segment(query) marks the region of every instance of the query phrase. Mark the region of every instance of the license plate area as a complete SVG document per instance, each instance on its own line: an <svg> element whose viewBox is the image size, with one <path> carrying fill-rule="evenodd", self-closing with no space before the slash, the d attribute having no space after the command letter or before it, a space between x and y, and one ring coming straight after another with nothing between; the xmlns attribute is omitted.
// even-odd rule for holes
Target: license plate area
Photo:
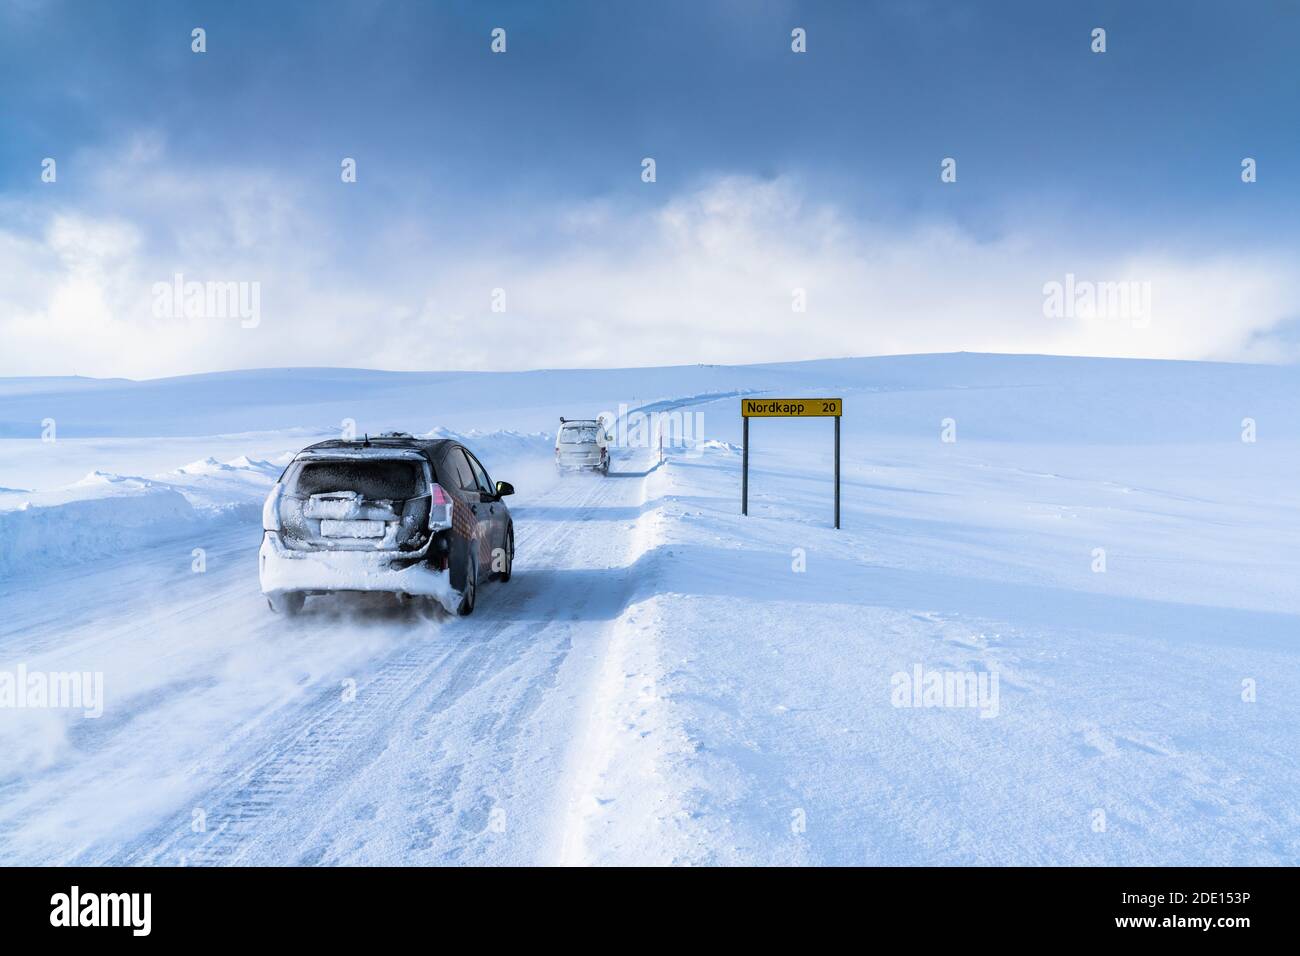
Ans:
<svg viewBox="0 0 1300 956"><path fill-rule="evenodd" d="M380 521L352 519L321 519L320 532L322 537L332 538L365 539L382 538L385 533L385 523Z"/></svg>

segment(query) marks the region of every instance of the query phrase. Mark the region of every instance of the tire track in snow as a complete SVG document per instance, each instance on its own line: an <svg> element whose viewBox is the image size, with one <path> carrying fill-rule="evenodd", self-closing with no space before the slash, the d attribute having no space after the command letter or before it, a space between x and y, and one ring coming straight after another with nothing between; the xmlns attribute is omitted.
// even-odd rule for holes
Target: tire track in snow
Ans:
<svg viewBox="0 0 1300 956"><path fill-rule="evenodd" d="M216 865L297 860L304 843L311 840L340 791L344 791L388 747L391 725L412 709L435 717L451 709L455 703L520 657L529 646L507 638L537 627L509 617L528 596L510 591L514 581L504 587L492 587L475 617L450 623L451 630L469 629L454 645L429 641L396 650L357 690L356 700L346 703L335 689L325 691L275 735L280 738L240 761L243 765L228 775L231 783L201 802L207 815L207 831L192 834L190 810L180 813L107 863ZM516 524L517 549L525 558L519 570L526 571L533 562L545 567L563 552L576 526L618 492L619 485L601 480L588 487L577 486L557 501L545 500L545 506L573 507L576 515L568 521L558 521L539 532L533 524ZM525 697L539 686L534 680L524 690ZM549 664L540 675L543 679L554 670Z"/></svg>

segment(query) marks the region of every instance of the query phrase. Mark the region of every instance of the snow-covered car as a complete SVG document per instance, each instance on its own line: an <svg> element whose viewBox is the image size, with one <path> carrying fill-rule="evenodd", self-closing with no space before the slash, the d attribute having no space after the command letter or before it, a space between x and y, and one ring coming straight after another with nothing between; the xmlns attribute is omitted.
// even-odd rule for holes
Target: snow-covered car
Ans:
<svg viewBox="0 0 1300 956"><path fill-rule="evenodd" d="M599 420L574 420L561 418L555 445L555 461L557 469L561 472L573 470L595 470L607 475L609 467L609 445L612 440L603 422Z"/></svg>
<svg viewBox="0 0 1300 956"><path fill-rule="evenodd" d="M514 555L514 527L503 498L515 492L509 482L494 482L471 451L450 439L428 440L395 433L353 441L333 440L311 445L296 455L268 496L263 509L264 536L259 555L260 586L273 610L291 615L302 609L306 596L346 591L390 592L402 598L421 597L434 599L450 613L469 615L476 605L479 583L491 575L502 581L510 579Z"/></svg>

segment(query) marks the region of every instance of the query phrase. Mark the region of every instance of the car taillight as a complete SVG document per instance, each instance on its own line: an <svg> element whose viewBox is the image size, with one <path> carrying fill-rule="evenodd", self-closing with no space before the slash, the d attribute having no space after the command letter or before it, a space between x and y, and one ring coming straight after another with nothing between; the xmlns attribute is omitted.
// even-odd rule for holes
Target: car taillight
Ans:
<svg viewBox="0 0 1300 956"><path fill-rule="evenodd" d="M439 484L435 483L431 487L430 495L431 501L429 524L430 529L438 530L452 527L453 500Z"/></svg>
<svg viewBox="0 0 1300 956"><path fill-rule="evenodd" d="M263 511L263 525L264 531L273 531L278 532L282 530L279 513L279 507L283 486L278 482L270 492L264 504Z"/></svg>

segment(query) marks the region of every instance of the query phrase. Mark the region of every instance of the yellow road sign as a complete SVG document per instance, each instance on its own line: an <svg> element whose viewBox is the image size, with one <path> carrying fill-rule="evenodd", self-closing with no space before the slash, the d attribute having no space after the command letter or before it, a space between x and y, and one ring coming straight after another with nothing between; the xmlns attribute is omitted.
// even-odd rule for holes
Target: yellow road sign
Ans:
<svg viewBox="0 0 1300 956"><path fill-rule="evenodd" d="M796 398L792 399L770 398L746 398L741 400L741 412L743 417L842 417L842 398Z"/></svg>

